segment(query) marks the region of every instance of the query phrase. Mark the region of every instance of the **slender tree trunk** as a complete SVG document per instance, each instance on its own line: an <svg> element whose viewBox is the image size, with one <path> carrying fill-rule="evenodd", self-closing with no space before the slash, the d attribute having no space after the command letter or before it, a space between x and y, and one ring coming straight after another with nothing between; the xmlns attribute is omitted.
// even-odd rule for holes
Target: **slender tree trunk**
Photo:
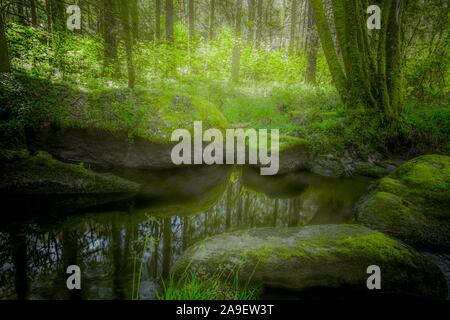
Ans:
<svg viewBox="0 0 450 320"><path fill-rule="evenodd" d="M240 60L240 46L241 24L241 18L242 4L242 0L236 0L236 6L235 29L235 44L233 50L232 61L231 80L234 84L239 82Z"/></svg>
<svg viewBox="0 0 450 320"><path fill-rule="evenodd" d="M121 15L123 34L123 39L125 44L126 58L127 62L128 80L128 88L134 88L135 84L135 71L133 61L133 45L130 24L130 18L129 1L121 1Z"/></svg>
<svg viewBox="0 0 450 320"><path fill-rule="evenodd" d="M209 30L209 40L212 41L214 37L215 18L215 0L210 0L210 11Z"/></svg>
<svg viewBox="0 0 450 320"><path fill-rule="evenodd" d="M161 0L156 0L155 13L155 32L156 42L159 43L160 43L161 39Z"/></svg>
<svg viewBox="0 0 450 320"><path fill-rule="evenodd" d="M307 58L306 77L306 82L312 84L316 84L316 73L317 55L319 44L319 39L315 25L311 8L308 2L307 6L308 10L308 39L309 37L308 46Z"/></svg>
<svg viewBox="0 0 450 320"><path fill-rule="evenodd" d="M162 252L163 256L162 261L162 277L166 279L169 274L169 271L170 267L172 251L171 247L172 245L172 226L171 217L168 217L163 219L163 245Z"/></svg>
<svg viewBox="0 0 450 320"><path fill-rule="evenodd" d="M135 43L138 41L139 37L139 11L138 0L132 0L130 1L131 9L131 27L132 31L133 41Z"/></svg>
<svg viewBox="0 0 450 320"><path fill-rule="evenodd" d="M195 5L194 0L189 0L188 4L189 10L188 16L189 22L189 38L191 45L191 47L194 42L195 44Z"/></svg>
<svg viewBox="0 0 450 320"><path fill-rule="evenodd" d="M291 12L290 31L290 41L289 50L291 54L293 53L295 46L296 29L297 21L297 0L292 0L291 8Z"/></svg>
<svg viewBox="0 0 450 320"><path fill-rule="evenodd" d="M256 45L258 48L262 40L263 30L262 32L263 26L263 4L264 0L257 0L257 16L256 35Z"/></svg>
<svg viewBox="0 0 450 320"><path fill-rule="evenodd" d="M0 72L9 72L11 71L9 54L8 49L7 38L6 40L4 17L2 12L0 12Z"/></svg>
<svg viewBox="0 0 450 320"><path fill-rule="evenodd" d="M247 44L249 44L249 45L253 43L255 39L255 14L256 0L248 0L248 27Z"/></svg>
<svg viewBox="0 0 450 320"><path fill-rule="evenodd" d="M102 0L101 4L103 7L102 13L103 19L103 25L108 27L103 28L104 52L103 76L111 75L116 79L119 75L119 70L118 68L119 64L117 60L117 30L116 13L117 15L116 0Z"/></svg>
<svg viewBox="0 0 450 320"><path fill-rule="evenodd" d="M17 0L16 3L17 7L17 11L18 21L20 24L26 25L25 9L24 6L24 0Z"/></svg>
<svg viewBox="0 0 450 320"><path fill-rule="evenodd" d="M30 0L30 7L31 13L32 25L33 27L37 27L37 17L36 4L36 0Z"/></svg>
<svg viewBox="0 0 450 320"><path fill-rule="evenodd" d="M172 44L174 39L173 37L174 33L174 15L173 0L166 0L165 3L165 15L166 41L170 44Z"/></svg>

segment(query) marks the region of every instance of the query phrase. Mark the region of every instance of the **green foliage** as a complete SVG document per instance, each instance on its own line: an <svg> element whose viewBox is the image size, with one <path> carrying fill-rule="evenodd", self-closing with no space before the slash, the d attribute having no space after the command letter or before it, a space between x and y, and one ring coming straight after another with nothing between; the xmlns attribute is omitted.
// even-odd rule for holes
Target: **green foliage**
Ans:
<svg viewBox="0 0 450 320"><path fill-rule="evenodd" d="M248 281L242 285L239 281L238 275L232 276L232 273L225 277L222 270L217 272L205 280L199 279L194 272L185 272L181 277L177 278L171 273L167 280L162 279L162 291L155 290L156 294L158 300L258 300L256 293L258 288L251 288Z"/></svg>

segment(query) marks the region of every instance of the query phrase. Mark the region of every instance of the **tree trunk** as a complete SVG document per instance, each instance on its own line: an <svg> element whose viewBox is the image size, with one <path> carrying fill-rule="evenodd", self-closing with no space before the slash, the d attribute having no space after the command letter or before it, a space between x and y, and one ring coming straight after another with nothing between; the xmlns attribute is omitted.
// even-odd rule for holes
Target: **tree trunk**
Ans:
<svg viewBox="0 0 450 320"><path fill-rule="evenodd" d="M235 29L235 35L236 35L234 48L233 49L232 61L231 80L234 84L239 82L240 60L240 46L241 24L241 18L242 4L242 0L236 0L236 6Z"/></svg>
<svg viewBox="0 0 450 320"><path fill-rule="evenodd" d="M165 278L169 275L171 258L172 252L171 245L172 247L172 226L171 217L168 217L163 219L163 241L162 256L163 254L162 261L162 277Z"/></svg>
<svg viewBox="0 0 450 320"><path fill-rule="evenodd" d="M257 0L257 17L256 36L256 45L258 48L260 44L262 40L263 16L263 1L265 0Z"/></svg>
<svg viewBox="0 0 450 320"><path fill-rule="evenodd" d="M3 13L0 13L0 72L9 72L11 71L9 55L8 50L8 46L5 32L5 25L4 20Z"/></svg>
<svg viewBox="0 0 450 320"><path fill-rule="evenodd" d="M30 0L30 7L31 11L32 25L33 27L37 27L37 17L36 4L36 0Z"/></svg>
<svg viewBox="0 0 450 320"><path fill-rule="evenodd" d="M174 15L173 0L166 0L165 3L165 17L166 37L166 41L170 44L172 44L174 39L173 40L174 28Z"/></svg>
<svg viewBox="0 0 450 320"><path fill-rule="evenodd" d="M18 22L23 25L26 25L26 22L25 11L24 5L23 1L25 0L19 0L15 3L17 3L17 12Z"/></svg>
<svg viewBox="0 0 450 320"><path fill-rule="evenodd" d="M194 0L189 0L188 4L189 10L188 14L189 26L189 40L191 44L191 47L195 40L195 7Z"/></svg>
<svg viewBox="0 0 450 320"><path fill-rule="evenodd" d="M253 43L255 39L255 14L256 0L248 0L248 27L247 44L249 44L249 45Z"/></svg>
<svg viewBox="0 0 450 320"><path fill-rule="evenodd" d="M117 14L116 1L114 0L102 0L102 4L103 8L102 12L103 18L103 25L108 27L103 27L104 54L103 76L111 75L115 78L117 78L119 74L118 64L117 57L117 33L116 12Z"/></svg>
<svg viewBox="0 0 450 320"><path fill-rule="evenodd" d="M332 0L332 6L337 38L342 54L344 69L340 64L333 41L330 29L321 0L310 0L323 49L335 84L346 107L355 109L378 108L389 121L401 118L403 100L401 91L402 73L400 56L402 25L402 20L404 9L404 2L400 0L382 0L380 4L382 14L382 29L378 31L378 48L374 51L370 46L366 24L365 1L361 0L346 1L342 0Z"/></svg>
<svg viewBox="0 0 450 320"><path fill-rule="evenodd" d="M125 44L126 58L127 62L128 80L128 88L134 88L135 84L135 71L133 61L133 55L132 38L130 24L130 16L129 1L121 1L121 17L122 23L123 39Z"/></svg>
<svg viewBox="0 0 450 320"><path fill-rule="evenodd" d="M132 16L131 23L131 27L133 39L134 44L139 38L139 11L138 0L132 0L130 1L131 9L131 18Z"/></svg>
<svg viewBox="0 0 450 320"><path fill-rule="evenodd" d="M309 37L308 45L306 75L306 82L314 85L316 82L316 73L317 55L319 43L318 44L319 37L315 25L311 8L312 7L307 3L308 13L308 39Z"/></svg>
<svg viewBox="0 0 450 320"><path fill-rule="evenodd" d="M290 41L289 50L292 55L295 45L295 40L296 32L295 34L296 29L297 19L297 0L292 0L291 8L291 12L290 31Z"/></svg>
<svg viewBox="0 0 450 320"><path fill-rule="evenodd" d="M211 42L214 37L215 16L215 0L210 0L210 12L209 31L209 39Z"/></svg>
<svg viewBox="0 0 450 320"><path fill-rule="evenodd" d="M156 0L155 13L155 34L156 42L159 43L160 43L161 39L161 0Z"/></svg>

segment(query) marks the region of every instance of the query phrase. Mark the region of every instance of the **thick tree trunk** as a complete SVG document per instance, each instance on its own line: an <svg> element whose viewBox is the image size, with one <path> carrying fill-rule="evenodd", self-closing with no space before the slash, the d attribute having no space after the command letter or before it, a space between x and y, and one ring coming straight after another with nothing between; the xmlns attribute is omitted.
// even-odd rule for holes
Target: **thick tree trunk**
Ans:
<svg viewBox="0 0 450 320"><path fill-rule="evenodd" d="M378 47L376 52L370 48L366 23L367 16L364 11L367 7L365 1L359 0L346 1L342 0L332 0L332 6L337 38L342 53L343 69L337 56L329 25L323 9L323 4L321 0L310 0L323 49L335 84L346 107L356 109L377 108L384 113L387 119L391 120L400 118L402 110L402 94L401 45L402 19L404 8L404 2L400 0L383 0L379 1L382 12L382 29L378 31Z"/></svg>
<svg viewBox="0 0 450 320"><path fill-rule="evenodd" d="M5 32L5 25L4 20L3 13L0 13L0 72L9 72L11 71L9 55L8 50L8 46Z"/></svg>

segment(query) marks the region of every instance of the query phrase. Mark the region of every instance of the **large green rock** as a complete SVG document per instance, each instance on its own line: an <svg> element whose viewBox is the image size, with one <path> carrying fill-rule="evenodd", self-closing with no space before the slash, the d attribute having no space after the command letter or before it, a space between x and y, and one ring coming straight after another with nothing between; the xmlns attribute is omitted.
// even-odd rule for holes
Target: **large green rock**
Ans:
<svg viewBox="0 0 450 320"><path fill-rule="evenodd" d="M416 247L446 250L450 249L450 157L439 155L425 155L406 162L388 176L380 180L375 190L366 199L359 210L358 219L368 226L396 237Z"/></svg>
<svg viewBox="0 0 450 320"><path fill-rule="evenodd" d="M2 193L11 194L57 195L76 194L98 194L121 193L134 193L139 191L139 185L133 182L118 177L111 174L99 174L86 169L79 165L63 163L52 158L44 153L38 153L37 155L23 159L12 159L12 161L2 161L1 164L0 174L2 178L0 181L0 189Z"/></svg>
<svg viewBox="0 0 450 320"><path fill-rule="evenodd" d="M381 293L418 296L422 297L443 298L447 296L447 285L444 277L439 268L411 248L383 234L358 225L318 225L305 227L285 228L264 228L231 232L209 238L196 244L185 252L174 265L173 270L177 276L189 269L201 278L208 278L220 269L226 276L228 270L239 269L239 281L251 279L252 283L267 288L274 288L300 292L316 288L353 290L363 292L368 292L366 283L368 278L367 268L373 264L381 268Z"/></svg>

